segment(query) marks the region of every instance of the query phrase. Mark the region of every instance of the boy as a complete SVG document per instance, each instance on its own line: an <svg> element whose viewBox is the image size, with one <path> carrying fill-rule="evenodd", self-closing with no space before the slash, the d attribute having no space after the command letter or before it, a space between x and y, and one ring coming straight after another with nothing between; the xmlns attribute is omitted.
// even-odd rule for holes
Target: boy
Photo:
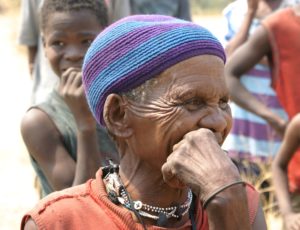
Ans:
<svg viewBox="0 0 300 230"><path fill-rule="evenodd" d="M22 136L31 158L34 167L42 185L42 195L45 196L53 191L62 189L82 183L93 176L106 157L116 159L116 151L105 130L96 126L96 122L89 110L81 82L81 68L85 52L98 33L107 26L107 13L103 2L99 0L45 0L41 12L41 27L46 57L47 57L53 70L60 79L58 88L54 89L46 101L29 109L22 120L21 129Z"/></svg>

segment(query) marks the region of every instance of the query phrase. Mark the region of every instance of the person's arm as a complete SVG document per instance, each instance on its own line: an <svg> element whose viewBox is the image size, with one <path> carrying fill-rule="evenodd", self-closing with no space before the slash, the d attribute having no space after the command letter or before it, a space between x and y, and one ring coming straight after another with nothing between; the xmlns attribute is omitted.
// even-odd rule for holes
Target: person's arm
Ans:
<svg viewBox="0 0 300 230"><path fill-rule="evenodd" d="M185 19L183 20L191 21L192 19L191 20L190 5L189 0L179 0L179 1L178 18Z"/></svg>
<svg viewBox="0 0 300 230"><path fill-rule="evenodd" d="M249 33L250 28L253 20L255 16L258 6L259 0L248 0L248 9L244 17L241 25L238 31L234 36L227 44L225 48L226 53L228 57L240 46L248 39Z"/></svg>
<svg viewBox="0 0 300 230"><path fill-rule="evenodd" d="M64 146L61 135L52 121L47 114L40 110L35 108L33 108L26 113L21 122L21 133L25 144L29 153L37 163L45 175L53 190L60 190L72 186L74 178L76 164Z"/></svg>
<svg viewBox="0 0 300 230"><path fill-rule="evenodd" d="M28 61L30 74L32 74L38 47L38 42L40 34L39 33L39 29L37 17L38 13L38 8L39 6L37 2L32 0L25 0L21 2L20 13L20 30L18 36L18 43L27 47Z"/></svg>
<svg viewBox="0 0 300 230"><path fill-rule="evenodd" d="M96 172L101 165L102 159L98 143L96 127L96 121L93 116L88 106L85 95L84 90L82 83L82 75L79 69L74 68L70 68L62 75L60 83L59 91L61 95L71 111L75 119L77 127L77 160L75 173L74 178L73 185L79 184L94 176Z"/></svg>
<svg viewBox="0 0 300 230"><path fill-rule="evenodd" d="M31 76L32 76L35 63L35 61L38 49L37 50L37 46L27 46L28 57L29 67L29 71Z"/></svg>
<svg viewBox="0 0 300 230"><path fill-rule="evenodd" d="M235 165L221 148L214 135L210 130L203 128L191 132L185 135L184 139L173 147L173 151L169 156L166 163L163 165L162 170L164 181L172 187L181 188L185 185L191 188L205 206L208 217L210 230L222 229L225 230L238 230L242 228L244 230L250 230L251 226L249 216L247 195L245 185L241 183L241 178ZM266 229L264 218L258 210L254 225L252 229L262 230ZM212 198L206 202L210 196Z"/></svg>
<svg viewBox="0 0 300 230"><path fill-rule="evenodd" d="M230 92L231 100L243 108L261 117L269 123L279 134L283 135L285 128L286 122L279 116L257 99L244 87L240 81L240 77L244 74L249 70L262 59L262 57L271 55L271 48L268 36L267 30L261 25L252 36L250 36L246 43L245 43L237 50L232 55L229 59L225 67L226 82Z"/></svg>
<svg viewBox="0 0 300 230"><path fill-rule="evenodd" d="M273 178L277 178L273 181L275 188L275 190L279 204L280 208L287 230L292 229L292 225L297 227L293 229L300 229L300 214L293 213L288 186L287 169L289 162L297 149L300 145L300 115L298 115L288 124L286 132L283 141L278 153L275 158L272 164L272 168Z"/></svg>
<svg viewBox="0 0 300 230"><path fill-rule="evenodd" d="M217 194L208 204L206 210L207 212L210 229L214 230L215 229L228 229L232 230L236 229L237 230L241 228L242 225L244 230L251 229L249 218L248 206L247 201L247 197L245 189L243 185L236 185L230 187L223 191Z"/></svg>

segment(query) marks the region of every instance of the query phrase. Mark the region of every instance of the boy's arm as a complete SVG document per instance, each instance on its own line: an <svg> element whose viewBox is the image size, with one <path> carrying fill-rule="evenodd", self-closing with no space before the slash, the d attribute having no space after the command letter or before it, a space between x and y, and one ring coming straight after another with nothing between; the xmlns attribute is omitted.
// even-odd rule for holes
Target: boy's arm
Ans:
<svg viewBox="0 0 300 230"><path fill-rule="evenodd" d="M59 190L83 183L87 180L95 176L95 174L101 165L101 156L98 150L96 135L96 131L78 132L77 147L77 164L72 158L65 147L63 143L62 137L53 122L43 111L36 109L32 109L27 112L22 121L21 126L21 131L23 139L28 151L41 168L53 190Z"/></svg>
<svg viewBox="0 0 300 230"><path fill-rule="evenodd" d="M271 55L271 49L270 44L268 38L268 34L266 30L263 26L260 26L252 36L241 46L232 55L229 59L225 67L225 72L226 82L228 86L231 96L231 100L243 108L263 118L280 134L284 133L286 123L283 119L273 112L266 106L258 100L244 87L240 81L240 77L244 74L249 70L262 59L262 57Z"/></svg>
<svg viewBox="0 0 300 230"><path fill-rule="evenodd" d="M53 190L60 190L72 186L74 177L76 164L67 151L63 144L62 137L53 122L46 113L38 109L33 108L26 113L21 123L21 133L25 144L29 153L41 168Z"/></svg>
<svg viewBox="0 0 300 230"><path fill-rule="evenodd" d="M77 161L75 162L70 155L64 145L62 137L57 128L53 122L46 113L38 109L32 109L28 111L23 120L21 126L22 136L29 153L38 163L50 184L54 190L59 190L83 183L94 176L101 165L102 159L98 144L96 129L96 122L89 110L84 95L83 88L81 82L81 73L77 74L76 70L70 77L66 75L62 77L63 83L60 84L60 91L74 116L77 126Z"/></svg>
<svg viewBox="0 0 300 230"><path fill-rule="evenodd" d="M278 153L275 158L273 162L272 167L273 178L277 178L273 182L275 187L275 191L278 199L281 212L283 215L284 219L287 229L291 229L290 226L294 224L298 225L297 229L300 229L300 214L297 215L293 213L288 186L287 169L289 162L293 156L295 152L300 145L300 113L291 121L287 127L286 133L285 133L283 141Z"/></svg>
<svg viewBox="0 0 300 230"><path fill-rule="evenodd" d="M77 127L77 160L74 177L73 184L74 185L80 184L93 177L103 161L103 157L100 151L100 147L98 143L96 127L96 121L93 116L88 106L85 95L84 90L82 83L82 74L79 69L75 68L70 68L65 71L61 77L60 81L59 92L68 106L74 117Z"/></svg>

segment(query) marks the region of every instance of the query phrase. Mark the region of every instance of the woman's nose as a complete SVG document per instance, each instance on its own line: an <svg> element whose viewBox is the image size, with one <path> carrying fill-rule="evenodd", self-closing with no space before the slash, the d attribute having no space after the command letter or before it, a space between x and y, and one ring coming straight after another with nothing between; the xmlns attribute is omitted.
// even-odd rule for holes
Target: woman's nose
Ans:
<svg viewBox="0 0 300 230"><path fill-rule="evenodd" d="M199 124L200 127L209 129L213 132L216 133L221 133L226 129L229 124L228 119L226 119L226 115L224 111L222 109L218 108L210 108L210 109L206 116L202 117L202 119L200 119Z"/></svg>

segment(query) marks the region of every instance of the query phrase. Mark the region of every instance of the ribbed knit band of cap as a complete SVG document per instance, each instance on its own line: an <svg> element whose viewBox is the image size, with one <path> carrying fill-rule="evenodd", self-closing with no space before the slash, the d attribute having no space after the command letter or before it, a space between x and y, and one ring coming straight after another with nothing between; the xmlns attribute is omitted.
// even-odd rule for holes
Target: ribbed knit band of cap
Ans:
<svg viewBox="0 0 300 230"><path fill-rule="evenodd" d="M85 55L83 67L83 81L88 103L94 116L99 123L104 125L103 114L103 106L108 95L112 93L120 93L127 92L139 86L148 80L155 77L170 67L182 61L196 56L208 54L217 56L225 62L225 55L223 47L217 39L206 29L194 23L167 16L155 15L138 15L136 16L130 16L120 20L111 25L101 32L93 42Z"/></svg>

